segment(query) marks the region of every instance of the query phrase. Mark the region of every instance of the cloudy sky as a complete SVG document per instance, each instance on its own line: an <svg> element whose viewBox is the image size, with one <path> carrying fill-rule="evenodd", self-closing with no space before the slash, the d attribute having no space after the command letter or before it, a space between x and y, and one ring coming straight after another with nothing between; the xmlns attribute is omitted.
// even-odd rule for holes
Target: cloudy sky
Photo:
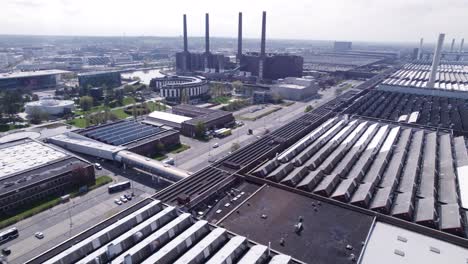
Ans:
<svg viewBox="0 0 468 264"><path fill-rule="evenodd" d="M210 12L211 36L235 37L237 33L237 15L239 11L243 12L244 20L244 36L255 38L260 37L261 21L261 11L267 11L267 34L269 38L322 40L387 41L415 42L420 37L435 41L438 32L445 32L448 39L455 38L468 37L468 0L233 0L62 0L0 0L0 34L72 35L78 35L177 36L182 34L182 13L188 14L189 36L203 36L204 12Z"/></svg>

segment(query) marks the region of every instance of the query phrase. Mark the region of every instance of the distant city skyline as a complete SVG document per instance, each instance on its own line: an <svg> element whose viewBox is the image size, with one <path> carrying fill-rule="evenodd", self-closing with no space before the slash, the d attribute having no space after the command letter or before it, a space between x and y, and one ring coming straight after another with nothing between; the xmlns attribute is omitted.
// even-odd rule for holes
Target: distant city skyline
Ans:
<svg viewBox="0 0 468 264"><path fill-rule="evenodd" d="M0 34L114 36L182 36L182 14L187 14L189 37L202 36L204 32L204 13L210 13L210 36L215 37L237 37L237 12L243 12L244 22L243 33L246 38L260 38L261 11L267 11L267 38L272 39L335 40L368 41L416 42L422 37L428 42L435 42L438 32L445 32L448 39L456 38L458 44L461 38L468 37L468 21L466 17L468 6L466 0L352 0L340 0L314 1L300 0L288 2L278 0L240 1L224 1L206 0L202 1L176 0L163 2L143 0L126 1L122 0L109 1L35 0L5 0L2 4L2 15L0 19Z"/></svg>

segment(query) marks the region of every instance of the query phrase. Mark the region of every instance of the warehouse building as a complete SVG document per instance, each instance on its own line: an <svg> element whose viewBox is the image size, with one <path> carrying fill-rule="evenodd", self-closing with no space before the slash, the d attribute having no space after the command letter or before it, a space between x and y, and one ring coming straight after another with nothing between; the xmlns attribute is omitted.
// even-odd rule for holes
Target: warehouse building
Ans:
<svg viewBox="0 0 468 264"><path fill-rule="evenodd" d="M182 126L182 123L191 119L191 117L188 117L171 113L159 111L154 111L147 116L143 122L146 123L155 125L159 126L163 126L162 125L171 127L175 129L180 130Z"/></svg>
<svg viewBox="0 0 468 264"><path fill-rule="evenodd" d="M40 89L52 89L56 87L61 78L61 74L69 73L69 71L57 70L37 70L39 71L16 72L0 73L0 90L11 89L27 89L31 90Z"/></svg>
<svg viewBox="0 0 468 264"><path fill-rule="evenodd" d="M314 79L310 78L298 78L288 77L284 79L279 79L276 84L275 84L270 87L270 91L274 94L278 95L284 99L291 100L300 101L316 96L319 88L318 83Z"/></svg>
<svg viewBox="0 0 468 264"><path fill-rule="evenodd" d="M468 196L468 186L466 182L465 167L468 163L468 156L464 137L453 137L449 131L422 129L416 126L409 126L344 117L335 117L327 121L274 158L253 170L252 175L322 196L334 199L383 214L459 236L466 237L465 226L467 222Z"/></svg>
<svg viewBox="0 0 468 264"><path fill-rule="evenodd" d="M162 144L164 147L168 147L180 144L179 132L170 128L158 125L127 120L96 126L79 131L79 134L106 144L125 147L129 151L145 156L152 156L158 151Z"/></svg>
<svg viewBox="0 0 468 264"><path fill-rule="evenodd" d="M105 85L106 86L110 88L112 88L117 87L122 85L121 79L121 75L119 71L108 71L104 72L90 72L78 74L78 78L79 84L82 87L101 87Z"/></svg>
<svg viewBox="0 0 468 264"><path fill-rule="evenodd" d="M196 128L199 123L202 123L206 130L213 130L232 126L235 122L235 119L231 112L220 110L216 110L194 106L195 105L182 104L182 105L173 106L172 113L192 118L181 123L181 130L180 130L182 134L190 137L194 137L196 133Z"/></svg>
<svg viewBox="0 0 468 264"><path fill-rule="evenodd" d="M2 186L0 194L0 215L7 216L14 213L16 209L42 199L63 195L73 188L77 188L94 184L95 178L93 166L87 162L41 143L30 139L22 139L0 144L0 185Z"/></svg>
<svg viewBox="0 0 468 264"><path fill-rule="evenodd" d="M259 263L292 264L297 262L290 257L271 250L266 246L254 244L245 237L233 234L223 228L211 225L206 220L197 220L187 213L183 213L174 207L166 205L158 200L148 199L131 208L131 212L122 213L117 216L89 229L67 241L27 262L31 264L40 263L49 264L84 263L92 264L107 263L207 263Z"/></svg>

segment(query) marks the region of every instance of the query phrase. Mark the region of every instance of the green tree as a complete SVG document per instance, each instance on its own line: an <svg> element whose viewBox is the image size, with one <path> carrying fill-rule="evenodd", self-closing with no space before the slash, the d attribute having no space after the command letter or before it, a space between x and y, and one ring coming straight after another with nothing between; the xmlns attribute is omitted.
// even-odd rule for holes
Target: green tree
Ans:
<svg viewBox="0 0 468 264"><path fill-rule="evenodd" d="M313 110L313 107L311 105L307 105L304 110L305 113L309 112Z"/></svg>
<svg viewBox="0 0 468 264"><path fill-rule="evenodd" d="M8 115L10 122L16 114L20 111L23 104L23 99L20 92L12 91L6 91L0 99L0 108L2 108L2 112Z"/></svg>
<svg viewBox="0 0 468 264"><path fill-rule="evenodd" d="M243 94L244 92L244 86L242 82L240 81L233 81L235 82L231 82L233 83L231 84L236 94L237 93Z"/></svg>
<svg viewBox="0 0 468 264"><path fill-rule="evenodd" d="M124 92L123 89L118 89L114 90L114 94L115 100L120 104L118 105L123 105L124 96Z"/></svg>
<svg viewBox="0 0 468 264"><path fill-rule="evenodd" d="M206 130L205 125L202 121L198 121L195 126L195 137L199 138L203 138L205 136L205 132Z"/></svg>
<svg viewBox="0 0 468 264"><path fill-rule="evenodd" d="M239 149L240 148L240 144L238 142L234 142L233 144L232 142L231 148L231 152L233 152Z"/></svg>
<svg viewBox="0 0 468 264"><path fill-rule="evenodd" d="M89 111L93 105L94 101L92 97L88 96L82 96L79 103L82 110L85 111Z"/></svg>

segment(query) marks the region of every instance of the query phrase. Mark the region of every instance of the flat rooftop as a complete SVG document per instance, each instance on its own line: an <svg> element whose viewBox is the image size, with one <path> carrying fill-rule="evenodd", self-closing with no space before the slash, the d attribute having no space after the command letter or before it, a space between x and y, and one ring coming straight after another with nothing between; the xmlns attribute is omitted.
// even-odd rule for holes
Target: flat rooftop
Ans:
<svg viewBox="0 0 468 264"><path fill-rule="evenodd" d="M34 71L16 72L4 73L0 73L0 80L4 79L19 78L37 77L41 76L56 75L61 74L70 73L69 71L59 70L37 70L39 71Z"/></svg>
<svg viewBox="0 0 468 264"><path fill-rule="evenodd" d="M20 173L27 170L46 165L67 157L68 155L53 148L29 139L23 139L15 141L0 144L0 180L11 175Z"/></svg>
<svg viewBox="0 0 468 264"><path fill-rule="evenodd" d="M89 72L79 73L78 76L85 76L102 75L116 73L121 73L121 71L115 70L111 71L97 71Z"/></svg>
<svg viewBox="0 0 468 264"><path fill-rule="evenodd" d="M372 264L376 263L387 264L401 263L402 264L425 263L444 263L463 264L468 262L468 249L452 244L424 235L381 222L377 222L373 229L362 258L362 264Z"/></svg>
<svg viewBox="0 0 468 264"><path fill-rule="evenodd" d="M468 162L468 156L464 137L453 137L450 133L437 130L422 129L418 126L403 125L355 118L349 119L343 115L329 120L279 154L278 157L264 163L253 170L250 174L274 182L278 182L308 192L334 199L376 212L460 236L465 237L461 209L468 208L467 200L468 190L467 184L459 185L465 179L464 169Z"/></svg>
<svg viewBox="0 0 468 264"><path fill-rule="evenodd" d="M173 130L168 130L160 127L138 122L134 121L126 120L98 126L82 130L78 133L80 134L107 144L118 146L126 146L132 144L142 140L157 139L177 132Z"/></svg>
<svg viewBox="0 0 468 264"><path fill-rule="evenodd" d="M147 116L150 118L151 118L159 120L167 121L179 124L183 123L183 122L191 120L192 118L180 115L173 114L171 113L158 111L154 111Z"/></svg>
<svg viewBox="0 0 468 264"><path fill-rule="evenodd" d="M301 261L308 263L351 263L350 255L359 256L362 249L362 242L365 241L373 221L373 217L333 205L280 189L266 186L258 192L223 221L222 226L240 235L245 236L258 243L267 244L271 241L271 248L292 256ZM299 233L295 233L295 225L299 223L299 218L303 219L303 230ZM279 244L282 237L284 241L284 245ZM353 249L346 249L349 244Z"/></svg>

